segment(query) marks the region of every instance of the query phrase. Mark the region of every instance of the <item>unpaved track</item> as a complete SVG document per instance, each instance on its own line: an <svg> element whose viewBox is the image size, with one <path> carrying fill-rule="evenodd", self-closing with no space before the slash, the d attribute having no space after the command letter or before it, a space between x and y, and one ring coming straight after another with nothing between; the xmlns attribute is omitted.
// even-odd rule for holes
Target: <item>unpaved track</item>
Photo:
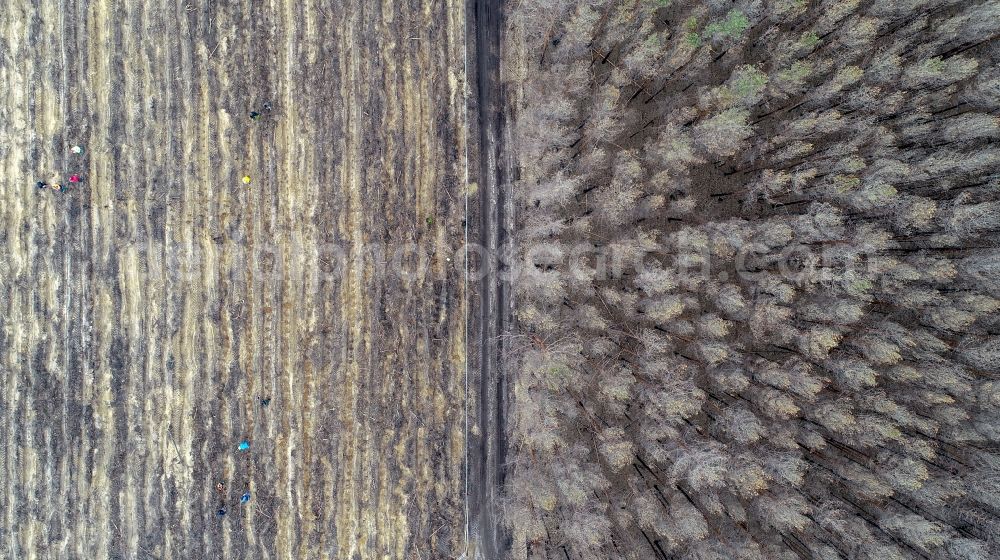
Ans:
<svg viewBox="0 0 1000 560"><path fill-rule="evenodd" d="M0 554L7 558L452 558L465 551L465 300L463 273L447 260L462 245L465 201L464 0L214 2L207 0L11 0L0 9L0 204ZM392 249L411 241L429 256L427 270L402 277L372 258L342 267L331 248L383 247L391 265ZM34 189L33 182L57 171L83 173L86 183L68 195ZM275 110L256 123L245 115L268 100ZM236 454L235 445L245 437L253 442L249 454ZM245 487L254 495L247 506L237 502ZM74 143L88 148L83 157L69 154ZM402 260L415 271L413 255Z"/></svg>
<svg viewBox="0 0 1000 560"><path fill-rule="evenodd" d="M509 192L509 167L504 147L506 114L500 75L503 16L503 2L499 0L468 0L470 56L470 138L474 139L470 160L475 163L479 195L470 201L471 235L486 257L476 262L473 275L478 281L472 294L475 322L469 329L476 348L471 348L470 363L474 365L473 385L476 389L469 402L474 404L475 428L470 439L470 519L475 539L475 558L489 560L506 558L509 543L501 516L500 494L504 481L506 446L506 403L508 391L503 359L512 317L510 283L505 280L506 260L504 255L513 217Z"/></svg>

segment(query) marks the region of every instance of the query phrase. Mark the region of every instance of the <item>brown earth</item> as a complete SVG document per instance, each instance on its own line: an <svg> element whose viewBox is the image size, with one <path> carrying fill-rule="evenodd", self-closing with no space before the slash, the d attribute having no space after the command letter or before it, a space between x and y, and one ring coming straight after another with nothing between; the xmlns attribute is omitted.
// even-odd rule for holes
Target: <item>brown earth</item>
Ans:
<svg viewBox="0 0 1000 560"><path fill-rule="evenodd" d="M470 408L469 455L469 519L476 559L491 560L507 557L509 544L503 519L504 499L502 493L506 468L507 360L514 301L510 294L511 283L506 274L511 263L509 242L514 223L510 179L512 175L507 122L509 106L506 102L501 81L504 2L500 0L471 0L467 3L469 79L469 106L470 162L475 164L476 194L469 199L470 236L489 258L473 258L470 268L470 308L469 339L470 387L475 389L468 398Z"/></svg>
<svg viewBox="0 0 1000 560"><path fill-rule="evenodd" d="M463 245L466 202L465 7L463 0L394 1L14 0L0 8L0 173L0 555L10 558L454 558L466 549L466 286L454 253ZM56 175L83 174L84 183L65 194L33 186ZM402 256L403 275L392 266L398 247L416 247ZM243 438L252 442L248 454L235 450ZM368 257L340 260L338 250ZM248 119L250 109L265 113L258 122ZM253 494L247 505L238 502L245 489ZM426 268L417 267L417 253L426 254Z"/></svg>

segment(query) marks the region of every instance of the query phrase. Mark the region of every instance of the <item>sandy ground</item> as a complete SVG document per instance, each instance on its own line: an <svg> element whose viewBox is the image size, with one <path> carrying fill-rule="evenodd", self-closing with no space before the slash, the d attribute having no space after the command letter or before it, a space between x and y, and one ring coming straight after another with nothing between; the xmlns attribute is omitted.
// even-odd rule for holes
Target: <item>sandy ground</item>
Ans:
<svg viewBox="0 0 1000 560"><path fill-rule="evenodd" d="M464 1L401 1L13 0L0 9L0 186L0 555L10 558L454 558L465 546L465 289L462 271L453 257L464 241L466 174ZM81 173L85 183L67 193L35 189L34 182ZM417 249L402 256L403 275L392 269L394 250L411 243ZM247 116L266 102L274 104L257 122ZM358 253L363 246L367 259L339 259L338 252ZM235 450L243 438L252 442L249 453Z"/></svg>

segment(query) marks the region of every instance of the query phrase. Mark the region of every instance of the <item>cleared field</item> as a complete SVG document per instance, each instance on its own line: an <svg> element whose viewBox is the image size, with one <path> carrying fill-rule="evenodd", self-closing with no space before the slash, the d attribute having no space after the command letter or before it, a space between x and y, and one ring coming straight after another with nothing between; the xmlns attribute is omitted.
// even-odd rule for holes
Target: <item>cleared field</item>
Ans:
<svg viewBox="0 0 1000 560"><path fill-rule="evenodd" d="M454 257L464 241L466 183L465 70L465 3L459 0L214 2L207 0L13 0L0 9L0 184L0 552L8 558L455 558L465 545L466 297L463 274ZM65 194L33 185L79 172L85 182Z"/></svg>

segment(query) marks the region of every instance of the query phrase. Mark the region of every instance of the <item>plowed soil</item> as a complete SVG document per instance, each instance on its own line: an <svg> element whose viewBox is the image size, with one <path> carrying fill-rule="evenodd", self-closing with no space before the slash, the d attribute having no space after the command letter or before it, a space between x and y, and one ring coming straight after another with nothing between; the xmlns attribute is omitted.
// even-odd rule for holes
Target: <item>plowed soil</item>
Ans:
<svg viewBox="0 0 1000 560"><path fill-rule="evenodd" d="M464 1L287 0L220 2L204 0L12 0L0 11L0 299L0 554L8 558L455 558L466 548L465 478L466 424L465 284L455 256L464 241L466 170ZM85 181L64 194L33 185L76 173ZM251 450L236 451L245 438Z"/></svg>

